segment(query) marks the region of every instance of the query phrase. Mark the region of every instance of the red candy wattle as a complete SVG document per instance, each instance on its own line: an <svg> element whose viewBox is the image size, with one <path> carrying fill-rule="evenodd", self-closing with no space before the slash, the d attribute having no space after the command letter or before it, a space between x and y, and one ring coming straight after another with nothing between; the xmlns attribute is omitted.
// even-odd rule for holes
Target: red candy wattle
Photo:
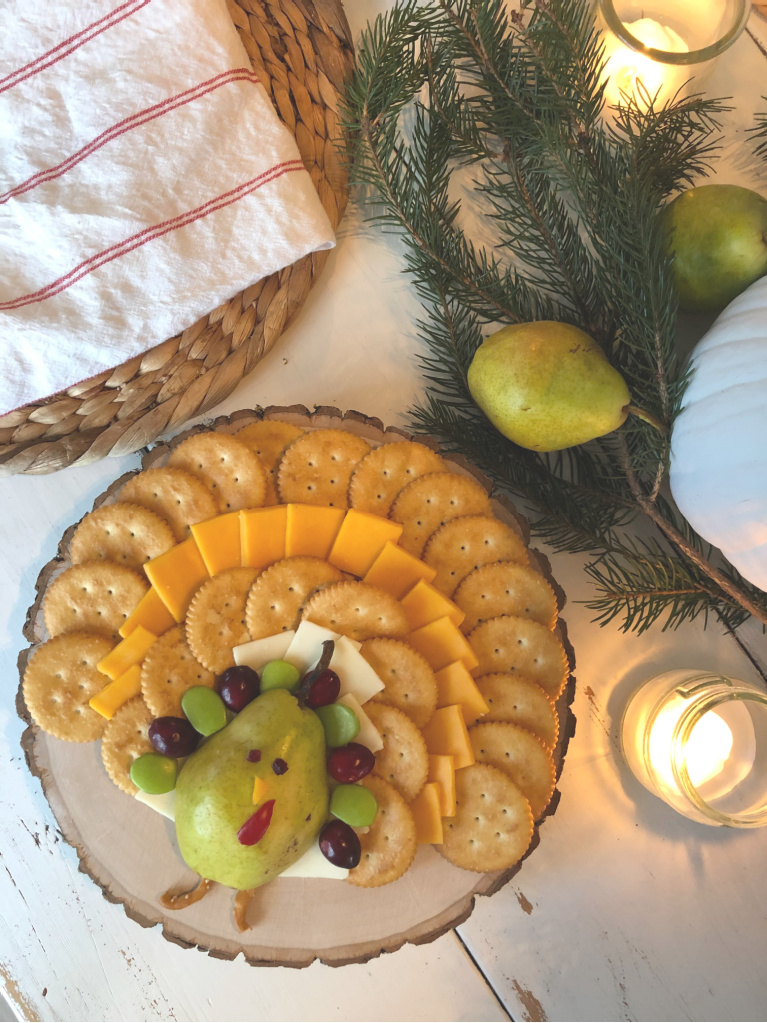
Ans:
<svg viewBox="0 0 767 1023"><path fill-rule="evenodd" d="M240 844L247 846L255 845L262 839L268 828L271 821L275 801L273 799L265 802L258 809L240 828L237 836Z"/></svg>

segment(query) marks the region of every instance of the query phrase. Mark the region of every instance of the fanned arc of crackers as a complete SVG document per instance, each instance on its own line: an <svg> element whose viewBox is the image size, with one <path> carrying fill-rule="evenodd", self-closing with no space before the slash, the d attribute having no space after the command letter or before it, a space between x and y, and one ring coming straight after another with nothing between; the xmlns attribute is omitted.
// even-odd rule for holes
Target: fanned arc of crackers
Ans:
<svg viewBox="0 0 767 1023"><path fill-rule="evenodd" d="M215 675L232 663L231 646L295 626L303 616L363 643L362 653L390 688L368 704L369 715L385 739L375 772L365 783L379 796L380 816L362 840L363 861L349 876L353 884L374 887L395 880L411 864L415 849L414 826L408 805L427 781L428 759L421 731L435 710L437 691L431 666L407 643L408 621L397 599L347 576L317 557L288 557L262 570L233 569L210 578L193 597L184 622L161 635L143 660L140 695L125 703L107 724L87 705L99 678L95 665L113 645L118 628L148 587L137 569L149 558L189 536L189 526L221 512L293 501L385 514L404 525L400 546L437 572L432 583L466 614L463 628L478 659L477 686L491 710L469 729L477 764L456 772L457 816L445 819L443 854L456 865L482 872L510 867L524 854L532 834L532 821L543 814L554 788L554 766L550 751L558 737L558 718L554 703L568 675L567 655L555 634L556 596L542 575L530 566L525 542L515 530L494 516L487 493L474 479L453 472L432 449L407 440L372 447L357 435L335 429L304 431L289 424L263 420L232 434L196 433L174 446L165 467L145 470L126 482L115 504L102 506L84 519L73 538L76 564L50 583L42 608L51 637L30 660L24 687L26 703L41 727L61 737L85 742L102 733L102 758L112 780L126 792L136 792L129 775L130 759L149 749L146 730L153 717L181 713L180 697L190 685L214 685ZM69 669L62 680L51 670L52 654L71 643L81 652L91 680L74 696ZM71 700L80 728L65 736L41 694L47 687L50 698ZM119 565L108 558L116 552L113 533L131 535L130 552Z"/></svg>

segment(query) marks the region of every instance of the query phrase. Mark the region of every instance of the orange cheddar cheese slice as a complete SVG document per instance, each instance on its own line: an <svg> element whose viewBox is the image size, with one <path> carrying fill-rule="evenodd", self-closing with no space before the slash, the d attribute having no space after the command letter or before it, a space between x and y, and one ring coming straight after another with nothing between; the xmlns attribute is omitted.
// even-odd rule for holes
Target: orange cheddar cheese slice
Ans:
<svg viewBox="0 0 767 1023"><path fill-rule="evenodd" d="M432 782L427 782L409 805L415 823L417 842L421 844L441 844L443 840L443 834L441 808L438 785Z"/></svg>
<svg viewBox="0 0 767 1023"><path fill-rule="evenodd" d="M389 539L383 547L363 579L366 584L380 588L399 600L421 580L429 582L435 577L436 571Z"/></svg>
<svg viewBox="0 0 767 1023"><path fill-rule="evenodd" d="M97 669L114 681L135 664L140 664L149 649L155 641L157 636L138 624L135 629L103 658L97 665Z"/></svg>
<svg viewBox="0 0 767 1023"><path fill-rule="evenodd" d="M449 617L445 616L409 633L406 642L424 656L434 671L438 671L457 660L461 660L468 670L478 666L478 661L468 641Z"/></svg>
<svg viewBox="0 0 767 1023"><path fill-rule="evenodd" d="M462 708L467 727L474 724L478 718L486 714L490 708L477 687L473 678L462 661L455 661L435 673L435 677L437 684L437 706L442 707L458 703Z"/></svg>
<svg viewBox="0 0 767 1023"><path fill-rule="evenodd" d="M254 784L252 798L252 802L256 804L260 803L269 789L269 785L265 780L258 776L254 777Z"/></svg>
<svg viewBox="0 0 767 1023"><path fill-rule="evenodd" d="M228 569L241 567L241 535L240 512L235 510L189 526L209 574L213 576Z"/></svg>
<svg viewBox="0 0 767 1023"><path fill-rule="evenodd" d="M406 595L401 598L401 603L408 619L409 627L413 630L420 628L446 616L459 628L465 617L465 613L448 598L426 581L421 578Z"/></svg>
<svg viewBox="0 0 767 1023"><path fill-rule="evenodd" d="M472 765L475 760L461 706L451 705L436 710L422 732L429 754L448 755L452 756L455 770Z"/></svg>
<svg viewBox="0 0 767 1023"><path fill-rule="evenodd" d="M438 792L441 816L446 817L455 816L456 808L455 772L453 755L428 754L428 774L427 781L438 785Z"/></svg>
<svg viewBox="0 0 767 1023"><path fill-rule="evenodd" d="M144 571L167 608L178 623L183 621L187 610L193 596L201 584L210 577L194 538L191 537L144 564Z"/></svg>
<svg viewBox="0 0 767 1023"><path fill-rule="evenodd" d="M240 510L241 563L243 567L262 569L285 557L286 549L287 505L277 505L261 508Z"/></svg>
<svg viewBox="0 0 767 1023"><path fill-rule="evenodd" d="M350 509L346 513L328 557L329 562L341 570L364 578L388 540L396 544L404 529L403 525L370 513Z"/></svg>
<svg viewBox="0 0 767 1023"><path fill-rule="evenodd" d="M89 700L90 707L106 719L111 719L119 708L129 700L141 694L141 668L139 664L135 664L122 674Z"/></svg>
<svg viewBox="0 0 767 1023"><path fill-rule="evenodd" d="M177 623L158 594L154 587L150 587L119 629L120 636L126 638L140 625L156 636L160 636Z"/></svg>
<svg viewBox="0 0 767 1023"><path fill-rule="evenodd" d="M287 524L285 556L312 556L327 560L335 539L346 514L345 509L341 508L318 506L293 503L287 505Z"/></svg>

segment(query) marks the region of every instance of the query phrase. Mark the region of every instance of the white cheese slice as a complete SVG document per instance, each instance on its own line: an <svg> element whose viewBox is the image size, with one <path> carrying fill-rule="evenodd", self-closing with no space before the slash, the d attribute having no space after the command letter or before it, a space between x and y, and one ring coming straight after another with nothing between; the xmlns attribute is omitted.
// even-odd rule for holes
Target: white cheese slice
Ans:
<svg viewBox="0 0 767 1023"><path fill-rule="evenodd" d="M270 636L264 637L232 648L236 665L245 665L259 672L267 663L273 660L286 659L285 655L295 635L295 631L289 630Z"/></svg>
<svg viewBox="0 0 767 1023"><path fill-rule="evenodd" d="M350 708L358 717L360 724L360 731L353 741L366 746L373 752L383 749L383 742L380 735L356 698L353 693L348 693L338 699L337 703L343 704Z"/></svg>
<svg viewBox="0 0 767 1023"><path fill-rule="evenodd" d="M348 869L338 867L331 863L322 853L316 841L303 856L279 875L279 877L322 878L345 880L349 873Z"/></svg>
<svg viewBox="0 0 767 1023"><path fill-rule="evenodd" d="M384 689L384 683L377 675L369 664L359 652L359 647L355 648L353 641L341 635L337 640L330 666L338 674L341 684L340 695L353 694L360 704L364 704L374 695Z"/></svg>
<svg viewBox="0 0 767 1023"><path fill-rule="evenodd" d="M135 796L137 800L171 820L175 822L175 789L169 792L161 794L151 794L138 790Z"/></svg>
<svg viewBox="0 0 767 1023"><path fill-rule="evenodd" d="M337 640L339 637L337 633L308 621L301 621L282 659L291 663L298 669L302 676L318 661L322 651L322 642L329 640Z"/></svg>

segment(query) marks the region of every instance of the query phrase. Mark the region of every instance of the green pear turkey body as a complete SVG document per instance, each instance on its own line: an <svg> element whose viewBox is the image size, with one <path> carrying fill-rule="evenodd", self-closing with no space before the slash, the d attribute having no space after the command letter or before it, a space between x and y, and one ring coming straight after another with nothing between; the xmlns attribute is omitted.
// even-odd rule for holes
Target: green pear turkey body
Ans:
<svg viewBox="0 0 767 1023"><path fill-rule="evenodd" d="M202 747L188 758L180 773L176 789L175 812L177 838L183 859L201 876L240 890L251 889L271 880L300 857L310 847L327 816L328 794L324 732L318 717L310 710L301 706L287 690L275 689L262 694L246 706L226 727L208 739ZM253 846L241 845L237 831L257 809L252 800L256 775L268 784L263 800L274 799L273 817L262 839ZM285 762L287 770L278 776L271 767L277 757ZM248 760L250 750L259 750L261 755L257 764Z"/></svg>
<svg viewBox="0 0 767 1023"><path fill-rule="evenodd" d="M539 452L558 450L577 445L616 430L626 419L630 397L625 381L610 364L599 346L586 333L571 325L549 320L507 326L488 337L476 352L468 372L468 386L475 401L499 432L521 446Z"/></svg>

